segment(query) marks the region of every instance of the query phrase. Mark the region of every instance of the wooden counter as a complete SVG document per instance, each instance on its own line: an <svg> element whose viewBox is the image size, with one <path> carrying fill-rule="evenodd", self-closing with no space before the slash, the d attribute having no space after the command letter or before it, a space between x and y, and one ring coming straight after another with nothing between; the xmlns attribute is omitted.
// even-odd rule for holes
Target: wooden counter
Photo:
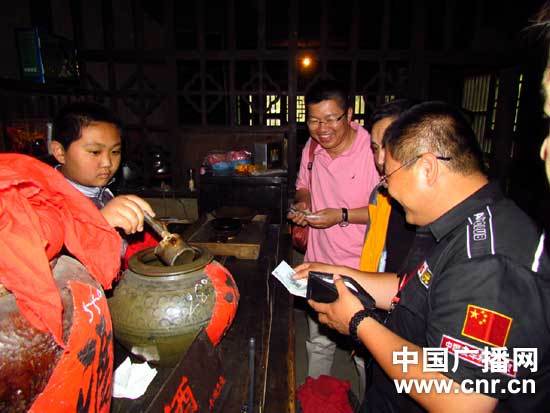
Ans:
<svg viewBox="0 0 550 413"><path fill-rule="evenodd" d="M248 343L251 336L256 340L254 409L247 412L261 413L295 413L295 376L293 298L276 279L270 275L273 268L283 259L288 260L290 245L288 235L281 234L280 225L266 225L266 237L262 245L259 260L240 260L233 257L218 257L220 262L226 266L233 275L240 293L239 307L235 320L218 347L228 391L220 401L219 412L239 413L248 400ZM136 400L122 399L113 399L111 412L144 412L155 397L164 388L163 384L175 369L162 367L144 396ZM122 362L127 354L118 345L115 360L116 364Z"/></svg>

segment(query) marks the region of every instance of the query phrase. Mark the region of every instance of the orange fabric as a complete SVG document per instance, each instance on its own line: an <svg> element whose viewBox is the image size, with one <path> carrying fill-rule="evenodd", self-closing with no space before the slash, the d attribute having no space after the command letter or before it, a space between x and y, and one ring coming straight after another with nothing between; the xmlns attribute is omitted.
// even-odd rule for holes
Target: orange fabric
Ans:
<svg viewBox="0 0 550 413"><path fill-rule="evenodd" d="M212 317L206 329L207 334L214 346L218 344L235 317L238 305L239 297L238 289L232 276L227 269L218 263L211 263L205 267L205 272L209 278L213 285L216 293L216 298L214 307L212 311Z"/></svg>
<svg viewBox="0 0 550 413"><path fill-rule="evenodd" d="M112 343L113 337L111 319L106 298L101 290L90 285L75 281L69 281L69 287L75 304L71 330L66 348L55 367L45 388L35 400L28 413L40 413L87 412L108 413L110 409L112 384L113 362L113 348Z"/></svg>
<svg viewBox="0 0 550 413"><path fill-rule="evenodd" d="M48 261L57 255L63 246L86 267L89 273L105 288L109 289L120 268L121 237L110 227L94 204L67 182L59 172L34 158L18 154L0 154L0 251L0 282L14 294L20 311L34 327L42 331L49 331L59 345L63 346L62 335L62 305L59 293L55 285Z"/></svg>
<svg viewBox="0 0 550 413"><path fill-rule="evenodd" d="M382 194L378 193L376 199L376 204L369 204L369 209L370 225L363 248L360 259L359 269L362 271L373 272L377 272L381 256L385 245L391 206L388 197Z"/></svg>

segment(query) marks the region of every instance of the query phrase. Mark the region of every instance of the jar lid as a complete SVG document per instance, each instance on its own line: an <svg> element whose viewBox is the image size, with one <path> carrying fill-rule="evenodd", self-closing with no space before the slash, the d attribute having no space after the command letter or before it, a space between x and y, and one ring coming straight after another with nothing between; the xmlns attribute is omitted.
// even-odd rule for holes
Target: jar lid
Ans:
<svg viewBox="0 0 550 413"><path fill-rule="evenodd" d="M203 268L212 261L214 257L208 249L192 246L192 248L196 251L195 258L192 262L180 265L168 266L163 264L154 253L154 247L148 248L135 253L129 260L128 265L130 270L138 274L146 276L157 277L180 275L193 272Z"/></svg>

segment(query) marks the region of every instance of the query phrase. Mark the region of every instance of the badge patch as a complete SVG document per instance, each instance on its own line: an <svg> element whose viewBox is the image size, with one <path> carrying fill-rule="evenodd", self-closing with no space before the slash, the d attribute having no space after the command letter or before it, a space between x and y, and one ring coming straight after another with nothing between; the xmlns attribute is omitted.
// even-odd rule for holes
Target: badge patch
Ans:
<svg viewBox="0 0 550 413"><path fill-rule="evenodd" d="M450 354L452 354L460 359L477 366L483 367L484 363L483 356L483 349L472 345L447 335L443 335L440 344L440 348L446 348ZM505 375L516 378L517 373L514 369L513 361L507 358L506 371Z"/></svg>
<svg viewBox="0 0 550 413"><path fill-rule="evenodd" d="M506 343L513 319L507 316L485 308L469 304L467 308L462 331L462 335L484 343L499 347L504 347Z"/></svg>
<svg viewBox="0 0 550 413"><path fill-rule="evenodd" d="M431 282L432 276L432 274L426 261L422 264L422 265L417 271L418 278L422 285L423 285L427 288L428 288Z"/></svg>

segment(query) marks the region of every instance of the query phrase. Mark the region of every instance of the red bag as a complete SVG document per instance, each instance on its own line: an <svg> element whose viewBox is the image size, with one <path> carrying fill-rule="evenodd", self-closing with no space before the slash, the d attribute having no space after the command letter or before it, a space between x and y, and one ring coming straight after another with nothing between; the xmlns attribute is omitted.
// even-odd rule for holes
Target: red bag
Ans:
<svg viewBox="0 0 550 413"><path fill-rule="evenodd" d="M309 230L309 226L304 227L297 225L291 225L291 229L292 245L295 249L301 253L305 253L307 249L307 245Z"/></svg>
<svg viewBox="0 0 550 413"><path fill-rule="evenodd" d="M309 226L302 227L302 226L292 224L291 227L291 233L292 245L298 252L305 253L307 249L308 236L309 232ZM315 140L312 139L309 149L309 161L307 167L309 174L309 185L308 189L311 193L312 168L314 159L314 151L318 144Z"/></svg>

